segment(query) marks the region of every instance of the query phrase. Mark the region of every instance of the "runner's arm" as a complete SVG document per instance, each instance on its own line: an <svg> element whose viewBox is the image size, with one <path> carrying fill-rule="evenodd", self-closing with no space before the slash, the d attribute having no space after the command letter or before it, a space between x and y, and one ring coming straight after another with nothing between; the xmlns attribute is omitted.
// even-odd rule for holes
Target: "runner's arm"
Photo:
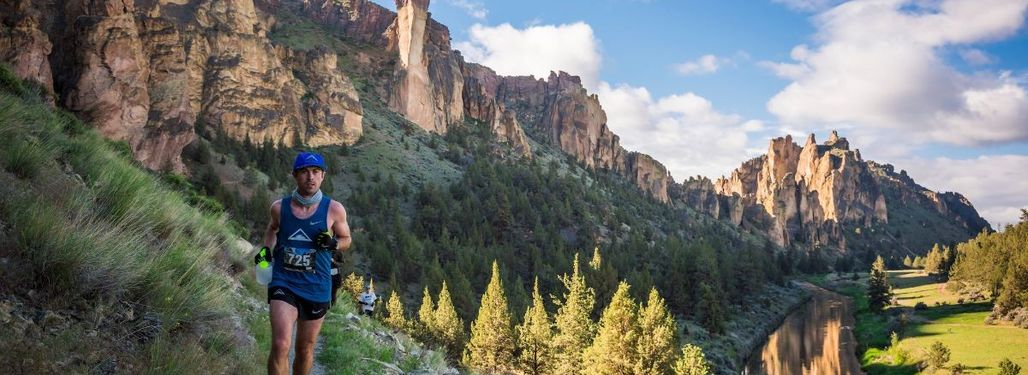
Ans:
<svg viewBox="0 0 1028 375"><path fill-rule="evenodd" d="M270 219L263 238L263 244L273 251L277 241L277 233L279 229L279 222L281 206L281 200L277 200L271 205L270 212Z"/></svg>
<svg viewBox="0 0 1028 375"><path fill-rule="evenodd" d="M350 247L352 243L351 233L347 221L347 216L346 211L342 204L336 201L332 201L330 208L330 214L333 218L332 231L338 241L337 243L336 252L341 253L347 251Z"/></svg>

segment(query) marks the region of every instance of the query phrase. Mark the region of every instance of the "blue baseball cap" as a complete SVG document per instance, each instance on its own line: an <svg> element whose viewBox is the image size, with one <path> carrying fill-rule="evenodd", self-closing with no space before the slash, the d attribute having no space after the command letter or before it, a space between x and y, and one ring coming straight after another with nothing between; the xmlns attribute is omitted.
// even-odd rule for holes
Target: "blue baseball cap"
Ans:
<svg viewBox="0 0 1028 375"><path fill-rule="evenodd" d="M319 167L322 171L326 169L323 157L317 153L309 152L302 152L296 156L293 166L293 171L295 172L301 169L308 167Z"/></svg>

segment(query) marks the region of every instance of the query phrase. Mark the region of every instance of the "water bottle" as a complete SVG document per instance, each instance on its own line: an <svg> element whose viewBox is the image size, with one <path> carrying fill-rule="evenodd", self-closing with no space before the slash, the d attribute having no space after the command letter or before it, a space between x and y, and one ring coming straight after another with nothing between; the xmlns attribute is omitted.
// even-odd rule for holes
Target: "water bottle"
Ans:
<svg viewBox="0 0 1028 375"><path fill-rule="evenodd" d="M259 259L255 267L256 280L259 285L268 285L272 279L273 260L267 255L268 249L267 247L262 247L258 255Z"/></svg>

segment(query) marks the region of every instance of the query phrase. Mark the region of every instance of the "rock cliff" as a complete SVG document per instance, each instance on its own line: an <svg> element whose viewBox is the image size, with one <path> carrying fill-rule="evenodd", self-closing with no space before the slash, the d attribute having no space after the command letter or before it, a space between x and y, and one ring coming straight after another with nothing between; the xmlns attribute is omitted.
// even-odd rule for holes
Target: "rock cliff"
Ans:
<svg viewBox="0 0 1028 375"><path fill-rule="evenodd" d="M554 145L588 167L619 172L657 199L669 203L668 188L672 182L664 166L646 155L630 156L606 123L606 116L595 94L588 94L579 78L559 71L544 79L500 76L487 67L467 62L451 47L449 29L431 18L428 0L396 0L397 13L365 0L139 0L71 1L60 5L39 0L9 0L0 5L4 15L0 31L0 57L22 77L37 82L46 91L53 92L57 103L76 113L111 138L128 142L138 160L151 169L183 170L180 152L195 139L194 129L219 129L237 140L300 142L313 146L356 143L362 133L363 113L360 94L350 77L359 77L367 92L425 130L443 134L451 127L482 123L520 155L530 157L529 136ZM310 47L306 39L316 40L305 31L278 41L269 35L280 26L279 16L298 18L300 22L313 22L349 43L345 52L327 45ZM290 37L301 39L302 47L290 44Z"/></svg>
<svg viewBox="0 0 1028 375"><path fill-rule="evenodd" d="M862 232L859 228L884 228L896 213L889 211L893 205L902 205L905 217L908 206L928 207L947 224L958 224L969 236L989 226L977 213L966 199L955 193L937 193L921 187L904 174L894 173L891 166L864 161L858 150L850 150L848 140L833 132L825 144L818 144L812 133L801 148L790 136L772 139L766 154L745 162L728 176L713 182L703 179L690 179L675 197L701 211L762 232L779 246L824 247L847 251L847 239ZM709 198L711 190L717 193L717 205Z"/></svg>
<svg viewBox="0 0 1028 375"><path fill-rule="evenodd" d="M14 66L17 74L55 93L58 104L76 113L110 138L128 142L138 160L151 169L184 170L180 151L196 137L193 131L197 126L221 129L237 139L261 140L268 138L290 144L297 138L310 145L353 143L361 134L362 113L358 98L346 75L339 71L333 55L302 56L275 49L266 35L275 18L257 8L252 0L122 1L117 0L53 2L16 0L0 3L4 15L0 29L0 44L3 61Z"/></svg>
<svg viewBox="0 0 1028 375"><path fill-rule="evenodd" d="M817 145L813 135L809 136L803 147L796 145L790 136L771 140L766 154L745 163L727 178L720 178L714 185L718 194L738 201L730 205L730 219L734 224L755 223L779 246L788 246L797 241L812 246L833 246L845 250L845 239L841 234L840 224L870 226L876 222L886 223L888 219L885 199L858 152L849 150L847 141L834 134L824 145Z"/></svg>
<svg viewBox="0 0 1028 375"><path fill-rule="evenodd" d="M459 66L463 60L450 49L448 28L430 19L428 10L429 0L396 0L397 16L389 34L389 47L397 51L399 60L394 72L394 83L388 102L391 108L426 130L444 134L448 126L461 122L464 114L462 95L464 83Z"/></svg>

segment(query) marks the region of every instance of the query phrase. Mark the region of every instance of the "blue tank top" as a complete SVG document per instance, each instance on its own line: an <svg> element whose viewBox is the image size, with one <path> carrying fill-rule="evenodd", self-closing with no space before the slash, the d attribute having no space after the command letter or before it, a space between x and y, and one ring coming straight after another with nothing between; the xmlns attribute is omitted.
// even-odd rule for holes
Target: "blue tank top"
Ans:
<svg viewBox="0 0 1028 375"><path fill-rule="evenodd" d="M328 230L327 221L331 199L325 195L314 213L309 218L301 220L294 216L291 209L291 200L288 196L281 199L280 222L274 254L273 277L268 287L280 286L287 288L300 297L316 303L329 302L331 297L331 277L330 273L332 251L316 251L314 241L318 233Z"/></svg>

